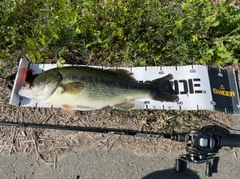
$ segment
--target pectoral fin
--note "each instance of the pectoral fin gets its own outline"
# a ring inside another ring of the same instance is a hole
[[[73,83],[69,83],[63,84],[61,85],[63,89],[63,92],[61,93],[67,93],[74,94],[79,92],[84,89],[84,85],[82,83],[78,82],[71,82]]]
[[[135,103],[132,101],[127,101],[119,104],[113,105],[119,108],[126,109],[127,110],[131,109],[135,107]]]

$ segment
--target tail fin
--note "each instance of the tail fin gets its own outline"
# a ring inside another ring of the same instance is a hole
[[[173,82],[169,81],[169,80],[173,79],[173,75],[172,74],[168,74],[167,76],[153,80],[151,83],[152,84],[154,88],[154,92],[152,97],[154,100],[163,101],[171,102],[175,102],[179,99],[172,87],[173,86]]]

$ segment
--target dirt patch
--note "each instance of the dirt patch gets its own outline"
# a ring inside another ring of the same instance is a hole
[[[108,128],[136,130],[144,132],[155,133],[188,132],[191,129],[199,129],[214,122],[228,127],[232,127],[231,115],[224,113],[212,111],[173,111],[151,110],[134,110],[130,111],[112,110],[103,110],[88,112],[77,112],[76,117],[71,117],[62,110],[58,109],[32,108],[28,108],[12,106],[8,104],[10,97],[14,78],[14,74],[10,73],[14,70],[7,70],[7,78],[0,78],[0,121],[35,123],[42,124],[50,124],[70,126],[82,126]],[[62,131],[60,130],[21,128],[0,126],[0,153],[3,155],[15,153],[37,153],[39,157],[45,160],[49,160],[57,154],[60,155],[67,151],[72,150],[76,147],[86,146],[97,147],[105,147],[108,153],[114,147],[124,148],[140,155],[151,155],[157,153],[161,153],[174,151],[185,148],[182,144],[168,139],[161,139],[146,137],[125,136],[108,134],[83,132]],[[237,65],[231,68],[239,70]]]

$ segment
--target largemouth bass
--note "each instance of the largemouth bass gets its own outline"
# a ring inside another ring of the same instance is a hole
[[[134,100],[144,98],[150,98],[154,100],[174,102],[178,100],[178,96],[174,92],[172,88],[172,84],[169,80],[173,79],[172,73],[167,75],[167,76],[154,80],[148,83],[139,83],[133,78],[127,70],[119,69],[114,69],[105,70],[87,67],[64,67],[60,68],[51,69],[40,74],[33,80],[30,82],[26,82],[18,92],[19,95],[25,97],[48,104],[65,109],[69,114],[74,115],[75,110],[86,111],[101,109],[108,107],[117,107],[125,109],[130,109],[134,107]]]

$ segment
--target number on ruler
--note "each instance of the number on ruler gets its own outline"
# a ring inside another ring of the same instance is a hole
[[[196,70],[195,69],[191,69],[190,72],[191,73],[196,73]]]
[[[183,103],[183,101],[178,101],[177,104],[182,105]]]

